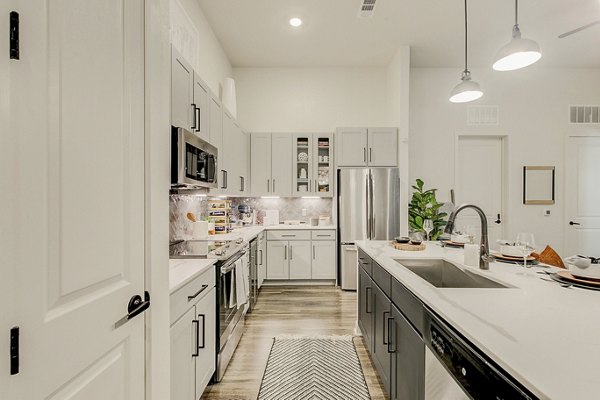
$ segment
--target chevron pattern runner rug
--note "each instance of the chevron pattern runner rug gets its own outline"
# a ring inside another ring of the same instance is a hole
[[[370,400],[370,396],[354,344],[351,336],[325,336],[305,337],[281,336],[275,338],[261,385],[258,400],[306,400],[310,399],[337,400]]]

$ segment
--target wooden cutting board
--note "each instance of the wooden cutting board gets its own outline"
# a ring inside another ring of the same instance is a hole
[[[426,249],[426,248],[425,244],[421,243],[420,245],[415,245],[408,243],[405,244],[403,243],[392,242],[393,247],[398,250],[409,251],[422,251]]]

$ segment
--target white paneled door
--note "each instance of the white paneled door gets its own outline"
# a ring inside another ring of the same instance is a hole
[[[455,178],[456,186],[456,205],[471,203],[481,207],[485,212],[488,222],[488,231],[491,247],[496,247],[496,239],[501,239],[503,234],[502,223],[503,214],[502,209],[503,187],[503,162],[502,137],[496,136],[458,136],[456,159],[456,174]],[[464,210],[459,216],[456,223],[455,228],[463,231],[472,226],[478,236],[480,231],[480,220],[476,213],[471,210]]]
[[[3,315],[7,307],[13,310],[10,325],[20,327],[20,372],[8,378],[11,394],[0,393],[2,399],[36,399],[135,400],[144,398],[144,313],[116,328],[115,323],[127,314],[128,301],[135,295],[143,295],[144,289],[144,0],[112,0],[92,1],[70,0],[16,0],[20,17],[21,58],[10,62],[9,102],[10,129],[1,131],[2,184],[1,208],[3,243],[5,232],[10,232],[10,247],[2,250],[2,257],[8,257],[10,264],[2,264],[2,277],[14,283],[12,301],[0,305]],[[4,358],[8,326],[2,325],[0,350]],[[0,106],[5,112],[7,102]]]
[[[566,245],[567,255],[580,254],[590,256],[600,257],[600,180],[598,174],[600,167],[600,137],[569,137],[568,142],[566,160],[565,198],[566,206]]]

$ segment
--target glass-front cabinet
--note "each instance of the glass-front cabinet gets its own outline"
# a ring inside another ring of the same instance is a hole
[[[294,195],[303,196],[333,197],[333,164],[333,134],[295,134],[293,140],[294,150],[293,154],[294,158],[294,183],[293,185]]]

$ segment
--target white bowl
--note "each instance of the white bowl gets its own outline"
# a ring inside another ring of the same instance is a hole
[[[501,245],[500,248],[500,253],[505,256],[514,257],[523,257],[523,255],[520,251],[518,247],[509,245]]]
[[[600,280],[600,264],[592,264],[590,259],[587,259],[575,256],[576,257],[570,257],[564,260],[566,266],[569,270],[573,276],[584,278],[590,278],[596,280]]]

